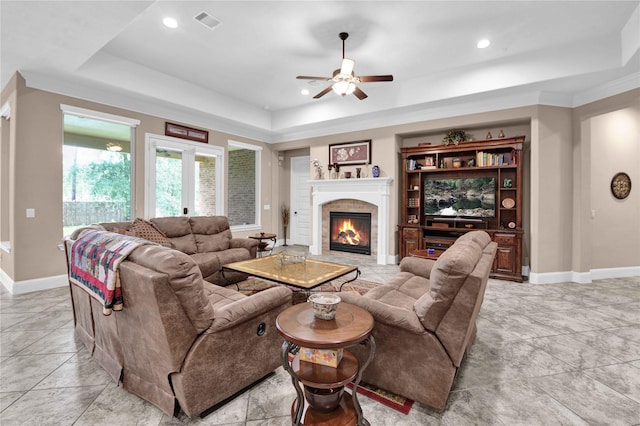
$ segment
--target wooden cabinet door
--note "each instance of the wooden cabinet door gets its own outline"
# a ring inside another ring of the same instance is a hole
[[[514,246],[498,246],[494,262],[494,272],[499,273],[512,274],[516,274],[516,251]]]
[[[402,256],[404,257],[409,256],[410,252],[421,249],[420,240],[420,230],[415,228],[404,228],[402,233],[403,241],[402,247],[403,251]]]
[[[520,253],[521,239],[520,235],[503,232],[495,232],[492,239],[498,244],[498,246],[493,266],[492,272],[496,278],[502,278],[513,279],[517,281],[521,281],[521,255]]]

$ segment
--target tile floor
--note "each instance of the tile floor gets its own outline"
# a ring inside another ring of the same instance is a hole
[[[566,283],[549,285],[533,285],[490,280],[478,323],[478,335],[471,352],[460,370],[445,411],[441,414],[417,403],[406,416],[366,398],[361,398],[364,414],[373,425],[640,425],[640,277],[602,280],[589,284]],[[182,415],[177,418],[168,417],[152,405],[125,391],[114,383],[102,369],[95,364],[84,347],[73,337],[72,316],[67,287],[22,295],[11,295],[3,287],[0,293],[0,421],[1,425],[163,425],[186,424],[209,425],[290,425],[290,407],[295,393],[285,372],[280,367],[274,375],[206,417],[191,420]],[[398,271],[397,267],[361,263],[362,279],[383,282]],[[329,260],[350,262],[349,256],[325,256]]]

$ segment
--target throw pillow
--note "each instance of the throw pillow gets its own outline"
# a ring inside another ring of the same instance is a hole
[[[152,223],[140,218],[136,218],[129,230],[133,232],[136,237],[142,238],[147,240],[158,244],[164,247],[172,247],[170,240],[156,227]]]

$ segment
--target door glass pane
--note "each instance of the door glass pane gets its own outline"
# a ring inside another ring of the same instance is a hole
[[[179,216],[183,214],[182,195],[182,152],[177,150],[172,150],[158,147],[156,150],[156,206],[155,217]]]
[[[63,174],[63,235],[68,235],[76,229],[94,223],[127,221],[131,220],[131,129],[128,125],[117,124],[89,118],[65,114],[64,119]]]
[[[195,168],[194,173],[195,191],[194,216],[208,216],[216,214],[216,157],[212,155],[211,156],[200,154],[196,154],[195,159]]]

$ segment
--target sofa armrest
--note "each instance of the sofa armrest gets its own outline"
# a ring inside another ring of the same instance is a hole
[[[257,248],[259,243],[258,240],[253,239],[249,238],[230,238],[230,248],[243,248],[247,249],[250,253],[252,258],[256,258]]]
[[[246,248],[247,250],[251,250],[251,248],[259,246],[258,245],[258,240],[247,238],[231,238],[230,241],[230,248]]]
[[[356,305],[368,311],[373,316],[375,321],[381,323],[401,328],[414,333],[423,333],[426,331],[413,310],[409,310],[386,304],[377,300],[353,293],[339,293],[342,301]]]
[[[429,279],[434,265],[436,261],[431,259],[425,259],[417,257],[410,256],[408,257],[404,257],[400,263],[400,271],[405,272],[409,272],[416,275]]]
[[[282,286],[273,287],[239,300],[227,304],[219,308],[214,308],[214,321],[206,332],[212,332],[227,329],[283,305],[290,305],[292,291],[286,287]]]

